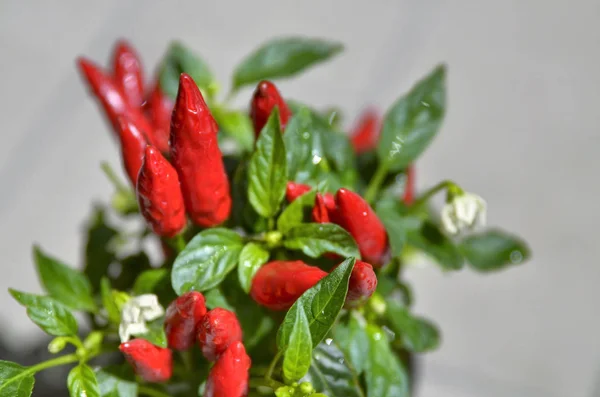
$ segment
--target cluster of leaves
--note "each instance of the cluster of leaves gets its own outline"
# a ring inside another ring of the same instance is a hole
[[[394,103],[387,112],[377,149],[357,157],[347,136],[340,127],[340,111],[321,112],[299,102],[289,101],[293,114],[283,135],[275,109],[256,142],[248,112],[231,109],[215,100],[219,87],[206,63],[179,42],[171,46],[160,68],[160,82],[165,92],[175,98],[179,73],[189,73],[204,93],[220,127],[220,143],[232,142],[236,149],[225,157],[234,203],[231,217],[223,226],[204,230],[191,226],[179,240],[163,240],[164,259],[153,267],[144,247],[158,240],[146,228],[134,234],[115,224],[138,218],[137,208],[126,200],[115,200],[113,208],[95,207],[88,229],[83,272],[77,271],[35,248],[34,257],[46,297],[10,290],[14,298],[27,309],[28,316],[45,332],[56,337],[48,348],[57,354],[70,344],[76,351],[29,368],[0,360],[0,396],[30,397],[36,372],[57,365],[76,363],[67,380],[71,396],[131,397],[140,394],[159,396],[200,395],[209,365],[195,350],[191,357],[177,357],[173,380],[167,385],[148,385],[135,378],[127,366],[117,360],[114,366],[93,370],[88,363],[100,354],[116,350],[121,305],[131,296],[154,292],[165,307],[178,295],[193,290],[204,292],[208,308],[223,307],[236,312],[244,332],[244,343],[252,359],[250,395],[303,396],[410,396],[410,354],[431,351],[439,345],[440,334],[435,324],[411,312],[412,293],[401,272],[416,251],[424,253],[448,272],[459,270],[468,262],[477,271],[497,270],[523,261],[529,256],[528,247],[517,237],[495,229],[457,240],[446,235],[425,201],[408,207],[399,200],[406,170],[425,150],[438,131],[445,112],[445,66],[439,66]],[[309,214],[317,192],[334,192],[342,186],[364,194],[386,226],[391,252],[389,263],[378,271],[378,290],[364,306],[350,310],[343,307],[355,258],[360,258],[357,242],[339,225],[311,223]],[[270,41],[251,54],[235,69],[232,92],[263,79],[287,78],[342,51],[341,44],[306,38],[287,38]],[[331,252],[348,259],[300,297],[287,313],[274,313],[261,308],[248,297],[254,275],[262,265],[273,259],[300,259],[330,271],[335,263],[323,254]],[[315,188],[289,204],[284,199],[288,181],[307,183]],[[160,318],[143,337],[160,346],[166,345]],[[91,332],[83,339],[72,311],[86,312]],[[132,193],[119,182],[116,190],[120,197],[129,197]]]

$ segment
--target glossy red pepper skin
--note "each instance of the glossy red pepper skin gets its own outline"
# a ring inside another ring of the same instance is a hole
[[[169,153],[169,141],[171,118],[173,110],[174,104],[173,100],[162,91],[158,82],[157,82],[149,95],[145,105],[146,114],[151,122],[153,129],[152,133],[154,142],[157,148],[163,153]]]
[[[312,218],[314,222],[321,223],[329,223],[330,221],[329,212],[327,206],[326,207],[324,196],[317,192],[315,199],[315,203],[312,212]]]
[[[196,330],[207,312],[204,296],[200,292],[192,291],[184,294],[173,301],[168,307],[166,311],[165,324],[165,331],[169,347],[174,350],[183,351],[187,350],[194,346],[196,339]]]
[[[275,85],[269,81],[264,80],[259,83],[254,93],[250,107],[250,116],[253,122],[256,137],[258,137],[274,108],[278,106],[280,120],[281,130],[284,131],[287,124],[292,115],[291,111]]]
[[[134,339],[120,345],[119,349],[133,368],[136,374],[140,376],[144,381],[153,383],[166,382],[171,378],[172,372],[172,354],[170,349],[157,347],[148,341],[143,339]]]
[[[179,233],[186,225],[185,209],[178,176],[176,171],[157,149],[152,146],[147,146],[142,164],[138,175],[136,192],[141,213],[156,234],[163,237],[172,237]]]
[[[105,115],[109,120],[115,132],[118,132],[118,118],[123,116],[132,120],[148,138],[148,132],[152,130],[152,127],[139,108],[133,108],[129,106],[123,94],[112,77],[105,73],[102,69],[86,58],[80,57],[77,61],[79,68],[89,87],[94,95],[99,101],[104,111]],[[148,140],[153,144],[152,140]]]
[[[248,393],[249,371],[251,364],[251,360],[241,342],[237,342],[230,345],[217,361],[210,371],[205,388],[204,397],[245,397]]]
[[[148,144],[143,133],[134,121],[125,117],[119,117],[117,121],[121,150],[122,159],[123,165],[129,179],[134,187],[137,186],[137,181],[140,170],[142,166],[146,148]]]
[[[221,354],[233,343],[242,341],[242,330],[236,315],[231,311],[221,308],[216,308],[207,312],[198,326],[197,331],[197,338],[205,358],[210,361],[214,361],[218,359]]]
[[[293,304],[305,291],[313,286],[320,280],[328,274],[319,268],[305,264],[303,261],[297,261],[273,261],[266,264],[259,269],[253,280],[250,293],[251,297],[260,305],[264,306],[272,310],[288,310]]]
[[[113,54],[113,74],[115,82],[124,96],[126,102],[130,107],[135,108],[141,107],[144,101],[144,85],[142,65],[138,55],[131,45],[124,40],[120,40],[116,44]]]
[[[406,205],[410,205],[414,202],[415,188],[415,170],[414,165],[410,164],[407,168],[406,172],[406,176],[405,189],[403,195],[403,201]]]
[[[172,117],[170,142],[171,148],[171,160],[178,173],[181,184],[186,209],[193,222],[202,227],[209,227],[217,225],[225,221],[229,216],[231,209],[231,198],[229,184],[217,138],[218,127],[198,88],[192,78],[186,74],[181,74],[178,94]]]
[[[347,295],[346,298],[346,302],[350,305],[358,304],[371,296],[375,292],[377,285],[377,278],[372,266],[368,263],[358,260],[356,260],[355,264],[350,277]]]
[[[368,109],[362,113],[355,127],[350,134],[351,143],[356,153],[359,154],[374,149],[377,144],[382,126],[382,121],[381,117],[377,111],[373,109]]]
[[[348,231],[353,237],[358,245],[362,258],[374,266],[379,266],[383,265],[387,255],[388,249],[388,240],[386,231],[384,225],[367,202],[359,195],[347,189],[342,188],[338,190],[335,197],[336,207],[335,222]]]

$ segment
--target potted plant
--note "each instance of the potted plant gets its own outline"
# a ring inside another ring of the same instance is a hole
[[[103,397],[166,396],[391,397],[410,396],[415,378],[411,355],[436,349],[441,335],[433,322],[411,312],[412,292],[402,273],[416,255],[425,254],[445,271],[459,271],[467,265],[477,271],[495,271],[527,260],[530,251],[521,239],[498,229],[474,230],[485,221],[486,202],[449,179],[421,192],[415,190],[415,162],[436,136],[445,115],[445,66],[440,64],[390,106],[383,118],[374,109],[365,112],[348,134],[343,130],[340,110],[321,110],[283,96],[273,81],[290,77],[341,52],[340,43],[304,37],[271,39],[245,58],[235,69],[230,93],[221,102],[219,86],[205,61],[180,42],[171,44],[150,85],[146,82],[140,59],[133,48],[123,40],[116,44],[110,67],[103,68],[82,57],[77,66],[118,141],[127,183],[107,163],[101,166],[116,188],[110,205],[96,205],[89,221],[84,262],[79,271],[34,246],[34,261],[46,294],[41,296],[10,289],[33,322],[54,338],[47,347],[56,357],[29,367],[0,360],[0,396],[31,396],[36,373],[55,366],[71,365],[66,382],[71,396]],[[247,111],[230,107],[230,99],[246,86],[255,86]],[[428,201],[436,194],[445,194],[446,203],[439,213]],[[148,254],[150,244],[161,249],[160,257]]]

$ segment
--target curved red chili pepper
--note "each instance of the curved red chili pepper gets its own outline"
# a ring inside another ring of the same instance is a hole
[[[204,227],[209,227],[217,225],[225,221],[229,216],[231,208],[231,199],[228,180],[217,138],[218,127],[196,84],[190,76],[185,73],[181,75],[178,94],[172,118],[170,142],[172,162],[179,175],[186,209],[194,223]]]
[[[162,153],[169,153],[169,139],[171,118],[173,110],[174,104],[173,100],[162,91],[158,82],[157,82],[151,92],[145,105],[146,113],[152,125],[153,129],[152,135],[156,146]]]
[[[143,339],[135,339],[121,344],[119,348],[136,373],[138,375],[147,382],[165,382],[169,380],[172,374],[172,355],[171,350],[159,347],[154,345],[148,341]]]
[[[116,133],[119,132],[118,117],[126,117],[133,121],[145,135],[149,142],[154,145],[154,142],[150,138],[149,132],[152,131],[152,127],[139,108],[131,108],[127,103],[123,94],[113,79],[100,68],[91,61],[81,56],[77,61],[79,68],[94,96],[98,99],[104,111],[105,116],[107,117]]]
[[[182,295],[173,301],[168,307],[166,311],[165,324],[165,331],[169,347],[175,350],[183,351],[189,349],[195,344],[196,338],[196,331],[200,323],[207,312],[204,296],[200,292],[192,291]]]
[[[406,205],[410,205],[414,202],[415,188],[415,170],[414,165],[410,164],[407,168],[406,173],[406,179],[404,192],[403,197],[403,201]]]
[[[381,266],[385,260],[388,249],[388,240],[386,231],[384,225],[367,202],[359,195],[347,189],[342,188],[338,190],[335,199],[337,208],[334,221],[348,231],[353,237],[358,245],[362,258],[375,266]]]
[[[327,206],[326,207],[324,196],[317,192],[315,199],[315,203],[312,212],[312,218],[314,222],[321,223],[329,223],[330,221],[329,212]]]
[[[138,176],[137,183],[137,196],[141,213],[157,235],[165,237],[173,237],[185,227],[186,223],[185,209],[178,176],[176,171],[157,149],[151,146],[147,146]]]
[[[113,73],[115,82],[123,94],[126,102],[130,107],[135,108],[141,107],[144,101],[144,86],[142,64],[137,54],[131,45],[124,40],[120,40],[116,44],[113,55]]]
[[[230,345],[217,361],[210,371],[205,388],[204,397],[246,397],[248,392],[249,370],[251,365],[251,360],[241,342],[237,342]]]
[[[382,126],[382,122],[381,117],[377,111],[373,109],[366,109],[360,116],[356,125],[350,134],[350,139],[356,153],[359,154],[373,149],[376,147]]]
[[[308,185],[294,182],[288,182],[286,188],[286,200],[290,203],[292,202],[300,196],[306,193],[312,189],[312,187]],[[323,193],[322,196],[326,207],[331,211],[335,211],[335,203],[333,195],[330,193]]]
[[[260,268],[253,279],[250,294],[253,299],[260,305],[264,306],[272,310],[288,310],[293,304],[305,291],[313,286],[320,280],[328,274],[320,268],[308,265],[299,260],[297,261],[273,261],[266,264]]]
[[[250,111],[250,116],[253,122],[255,134],[258,137],[274,108],[278,106],[280,120],[281,130],[284,131],[287,124],[292,115],[291,111],[275,85],[269,81],[264,80],[259,83],[255,91],[251,102]]]
[[[117,121],[121,150],[123,165],[134,188],[137,184],[138,175],[142,165],[147,144],[148,144],[144,135],[133,120],[131,120],[125,117],[119,117]]]
[[[227,348],[231,344],[242,340],[242,329],[234,312],[221,308],[214,308],[206,313],[206,314],[198,325],[197,330],[197,337],[203,354],[208,361],[215,361]]]

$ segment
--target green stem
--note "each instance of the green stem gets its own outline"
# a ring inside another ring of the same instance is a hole
[[[266,374],[265,375],[265,379],[268,380],[272,380],[272,375],[277,364],[283,353],[283,351],[279,351],[273,359],[269,366],[269,367]]]
[[[128,187],[124,184],[116,174],[109,164],[106,162],[102,162],[101,164],[101,168],[111,183],[120,191],[129,191]]]
[[[77,354],[73,353],[48,360],[27,368],[16,376],[5,381],[2,385],[4,388],[8,384],[16,381],[25,377],[36,373],[43,370],[54,367],[68,364],[76,362],[80,360]]]
[[[152,397],[170,397],[170,395],[166,393],[159,390],[154,389],[147,386],[142,385],[138,385],[138,390],[139,394],[141,394]]]
[[[192,373],[194,369],[193,360],[191,353],[191,351],[182,351],[180,355],[182,359],[182,361],[187,372]]]
[[[179,233],[179,234],[175,236],[172,238],[166,239],[167,244],[178,253],[182,251],[185,247],[186,245],[185,237],[184,239],[183,233]]]
[[[433,196],[440,191],[458,186],[454,182],[446,180],[439,183],[422,194],[411,206],[411,210],[417,209],[423,205]]]
[[[383,163],[380,163],[377,169],[368,186],[364,197],[366,201],[372,204],[388,172],[388,166]]]
[[[256,389],[262,387],[266,387],[271,389],[274,391],[280,387],[285,386],[283,383],[277,381],[272,379],[256,378],[251,378],[249,383],[250,387]]]

